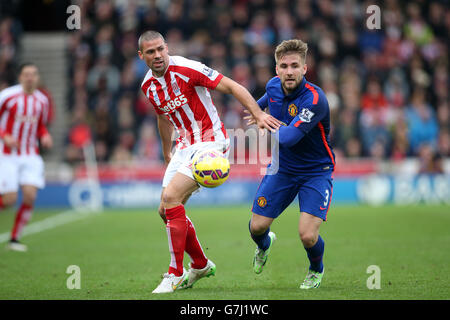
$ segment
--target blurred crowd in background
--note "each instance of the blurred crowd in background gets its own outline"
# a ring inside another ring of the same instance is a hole
[[[341,158],[370,157],[376,159],[402,160],[407,157],[419,157],[426,160],[424,171],[439,172],[439,159],[450,156],[449,97],[449,57],[450,11],[447,1],[403,1],[387,0],[379,3],[381,10],[381,30],[370,30],[366,27],[367,7],[377,1],[285,0],[250,0],[246,1],[214,0],[93,1],[87,0],[77,2],[81,8],[81,31],[69,31],[68,54],[68,91],[67,104],[71,117],[64,157],[68,163],[76,163],[84,157],[77,142],[88,134],[94,138],[98,161],[140,161],[160,163],[162,159],[154,109],[141,92],[140,85],[148,69],[137,55],[137,40],[140,34],[149,29],[158,31],[164,35],[171,55],[180,55],[203,62],[246,87],[256,100],[264,94],[266,82],[275,75],[274,49],[283,40],[297,38],[309,43],[307,79],[323,88],[328,98],[332,119],[331,142],[337,156]],[[13,66],[15,46],[20,34],[20,26],[12,19],[3,19],[0,24],[0,88],[15,81]],[[232,97],[212,91],[213,99],[226,128],[247,128],[243,118],[243,107]]]

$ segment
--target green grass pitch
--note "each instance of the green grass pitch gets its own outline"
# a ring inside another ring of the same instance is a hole
[[[249,236],[248,223],[250,216],[250,206],[237,206],[206,208],[187,207],[187,213],[196,227],[198,236],[208,257],[217,264],[216,276],[201,280],[191,289],[178,291],[172,294],[155,295],[151,293],[167,270],[170,259],[165,228],[155,209],[141,210],[112,210],[35,234],[24,237],[23,242],[29,246],[29,252],[23,253],[6,251],[2,242],[0,249],[0,299],[181,299],[186,300],[257,299],[294,300],[315,299],[450,299],[450,206],[412,206],[404,207],[388,206],[378,207],[333,205],[328,215],[328,221],[321,227],[321,234],[325,242],[325,274],[320,289],[301,291],[299,285],[305,276],[308,265],[306,254],[299,240],[297,229],[299,215],[295,206],[289,207],[273,224],[272,231],[276,232],[277,238],[264,271],[260,276],[253,273],[251,264],[255,246]],[[65,271],[70,264],[81,268],[81,289],[69,290],[65,284],[69,275]],[[381,289],[368,290],[366,283],[369,276],[367,269],[372,264],[381,268]],[[0,212],[0,234],[9,231],[14,218],[14,211]],[[57,211],[36,211],[31,223],[55,215]],[[190,260],[185,255],[185,266]]]

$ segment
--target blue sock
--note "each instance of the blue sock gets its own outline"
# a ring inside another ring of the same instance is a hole
[[[251,220],[249,223],[249,229],[251,237],[260,249],[264,250],[264,251],[268,249],[270,245],[270,238],[268,235],[270,231],[270,226],[263,234],[259,235],[255,235],[251,233],[250,226]]]
[[[324,242],[320,235],[319,234],[318,240],[314,246],[310,248],[305,248],[308,258],[310,262],[310,266],[309,269],[316,272],[323,272],[323,260],[324,246]]]

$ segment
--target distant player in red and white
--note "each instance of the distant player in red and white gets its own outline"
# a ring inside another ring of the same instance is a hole
[[[37,67],[31,63],[21,65],[19,72],[19,84],[5,89],[0,92],[0,209],[15,205],[20,185],[23,195],[23,200],[17,212],[9,243],[7,248],[17,251],[26,251],[27,247],[19,241],[21,232],[31,216],[38,189],[45,186],[44,171],[44,164],[39,152],[39,140],[42,146],[48,148],[52,146],[52,138],[47,130],[46,125],[49,109],[49,100],[41,91],[37,90],[39,75]]]
[[[169,268],[162,281],[152,293],[161,293],[172,292],[177,289],[189,288],[199,279],[215,274],[216,265],[206,257],[197,238],[195,229],[190,219],[186,216],[184,205],[194,191],[200,188],[193,177],[190,166],[194,154],[201,150],[217,150],[227,156],[230,142],[226,132],[211,98],[209,90],[217,90],[223,93],[232,94],[256,119],[257,126],[274,131],[279,128],[280,122],[271,116],[262,112],[258,105],[249,92],[241,85],[199,62],[179,56],[169,56],[167,44],[160,33],[148,30],[139,37],[139,57],[144,60],[150,69],[144,79],[141,88],[154,107],[158,115],[158,127],[161,139],[164,159],[168,165],[163,179],[161,201],[159,213],[166,224],[171,260]],[[191,259],[190,267],[187,272],[183,267],[183,259],[185,250]],[[172,135],[174,128],[178,135],[175,150],[172,155]]]

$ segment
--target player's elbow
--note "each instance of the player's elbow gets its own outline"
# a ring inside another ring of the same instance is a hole
[[[240,85],[233,80],[229,78],[224,76],[220,81],[218,85],[217,85],[215,89],[220,92],[226,94],[234,94],[234,91],[237,85],[239,86]]]
[[[291,126],[287,126],[289,127],[281,127],[279,131],[278,132],[279,136],[278,140],[280,145],[284,147],[291,147],[298,143],[301,139],[303,135],[302,131],[298,130],[298,129]]]
[[[284,147],[291,147],[297,143],[295,142],[297,142],[295,138],[283,135],[279,137],[279,144]]]

